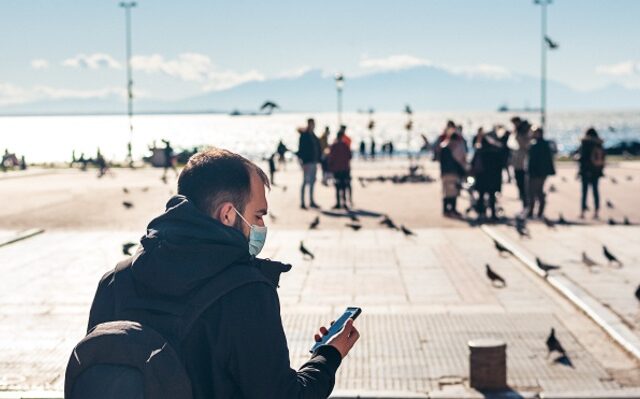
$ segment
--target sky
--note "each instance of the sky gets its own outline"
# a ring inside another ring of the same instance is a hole
[[[497,78],[519,75],[540,76],[540,7],[531,0],[353,0],[294,1],[140,0],[132,11],[133,71],[137,98],[173,100],[231,87],[245,82],[298,76],[311,69],[321,69],[325,74],[344,73],[347,80],[354,76],[421,65],[432,65],[472,76],[488,75]],[[125,13],[115,0],[1,0],[0,5],[0,106],[66,98],[100,98],[108,96],[125,96]],[[640,0],[555,0],[548,7],[548,35],[561,46],[548,54],[548,76],[581,91],[616,84],[640,89]]]

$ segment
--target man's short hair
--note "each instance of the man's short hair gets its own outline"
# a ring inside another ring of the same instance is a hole
[[[240,155],[224,149],[213,148],[194,154],[189,160],[180,174],[178,181],[178,193],[186,197],[201,211],[209,215],[213,215],[220,205],[226,202],[231,202],[242,214],[251,195],[251,175],[254,171],[266,187],[270,188],[269,181],[265,173],[257,165]]]

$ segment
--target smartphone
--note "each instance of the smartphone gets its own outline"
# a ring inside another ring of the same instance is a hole
[[[352,319],[355,320],[360,314],[362,310],[358,307],[348,307],[345,311],[334,323],[328,330],[328,333],[323,337],[321,341],[315,343],[309,352],[313,353],[319,347],[329,341],[336,334],[341,331],[348,319]]]

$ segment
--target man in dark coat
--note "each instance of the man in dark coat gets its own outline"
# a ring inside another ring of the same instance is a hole
[[[488,201],[489,208],[491,212],[491,217],[493,220],[497,219],[496,208],[496,193],[501,191],[502,181],[502,170],[504,166],[504,154],[503,149],[505,145],[497,136],[495,132],[486,133],[480,128],[474,139],[474,145],[476,151],[472,160],[472,172],[476,178],[475,187],[478,192],[478,200],[476,208],[478,215],[481,219],[485,217],[486,207],[485,200]]]
[[[118,319],[114,310],[130,297],[136,297],[136,306],[148,311],[151,327],[164,334],[162,318],[157,316],[159,308],[175,311],[189,305],[188,299],[202,287],[217,279],[225,279],[234,268],[245,268],[258,276],[256,280],[233,289],[212,305],[200,316],[177,348],[190,378],[194,398],[327,398],[333,389],[336,370],[360,335],[350,320],[342,331],[314,352],[309,361],[297,371],[290,368],[288,347],[281,320],[279,300],[276,290],[280,274],[290,269],[289,265],[255,258],[267,238],[263,218],[268,212],[264,186],[269,186],[267,177],[257,166],[239,155],[223,150],[214,149],[193,155],[179,177],[178,195],[170,199],[165,212],[150,222],[146,234],[141,241],[142,246],[125,269],[108,272],[100,282],[90,313],[89,331],[97,324]],[[134,283],[130,293],[116,284],[120,272],[131,273]],[[327,331],[323,326],[315,337],[318,342]]]
[[[297,155],[302,166],[303,174],[303,181],[301,189],[301,209],[307,209],[305,202],[305,188],[309,186],[309,199],[311,208],[319,208],[314,199],[314,189],[318,164],[321,160],[321,147],[319,139],[314,133],[315,125],[314,119],[307,119],[307,128],[298,130],[300,134],[299,141],[299,145]]]
[[[545,202],[544,184],[547,177],[555,174],[553,155],[548,141],[543,138],[544,133],[542,128],[537,128],[533,133],[534,142],[530,147],[528,153],[529,196],[528,207],[528,217],[533,217],[535,203],[538,202],[539,204],[537,216],[541,218],[544,214]]]

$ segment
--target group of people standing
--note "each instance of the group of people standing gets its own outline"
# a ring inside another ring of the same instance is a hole
[[[472,203],[471,209],[475,210],[481,220],[485,218],[489,209],[491,219],[497,220],[496,194],[502,191],[503,170],[511,181],[512,169],[523,210],[523,216],[543,218],[547,199],[544,188],[547,177],[556,174],[553,155],[555,151],[553,143],[545,139],[543,128],[533,127],[529,122],[518,117],[511,119],[513,130],[508,130],[502,126],[496,126],[487,133],[480,127],[469,145],[463,135],[461,126],[449,121],[433,147],[434,159],[440,163],[443,198],[443,214],[448,217],[462,217],[461,213],[457,210],[457,199],[463,186],[463,181],[467,180]],[[599,203],[598,180],[603,174],[604,160],[604,152],[602,142],[594,128],[587,130],[575,157],[580,166],[579,171],[582,181],[582,218],[587,208],[586,201],[588,189],[591,186],[594,196],[594,218],[598,217]]]
[[[335,140],[330,144],[330,136],[329,127],[325,128],[323,135],[319,139],[315,134],[315,120],[310,118],[307,122],[307,127],[299,129],[299,142],[297,154],[301,164],[303,173],[303,180],[301,190],[301,209],[307,209],[306,194],[308,190],[310,208],[319,208],[314,197],[314,190],[318,166],[321,165],[323,176],[322,181],[326,186],[329,180],[333,180],[336,191],[336,203],[333,208],[336,209],[347,208],[353,205],[352,197],[351,170],[350,162],[352,157],[351,146],[351,139],[346,133],[346,126],[342,125],[337,132]]]

